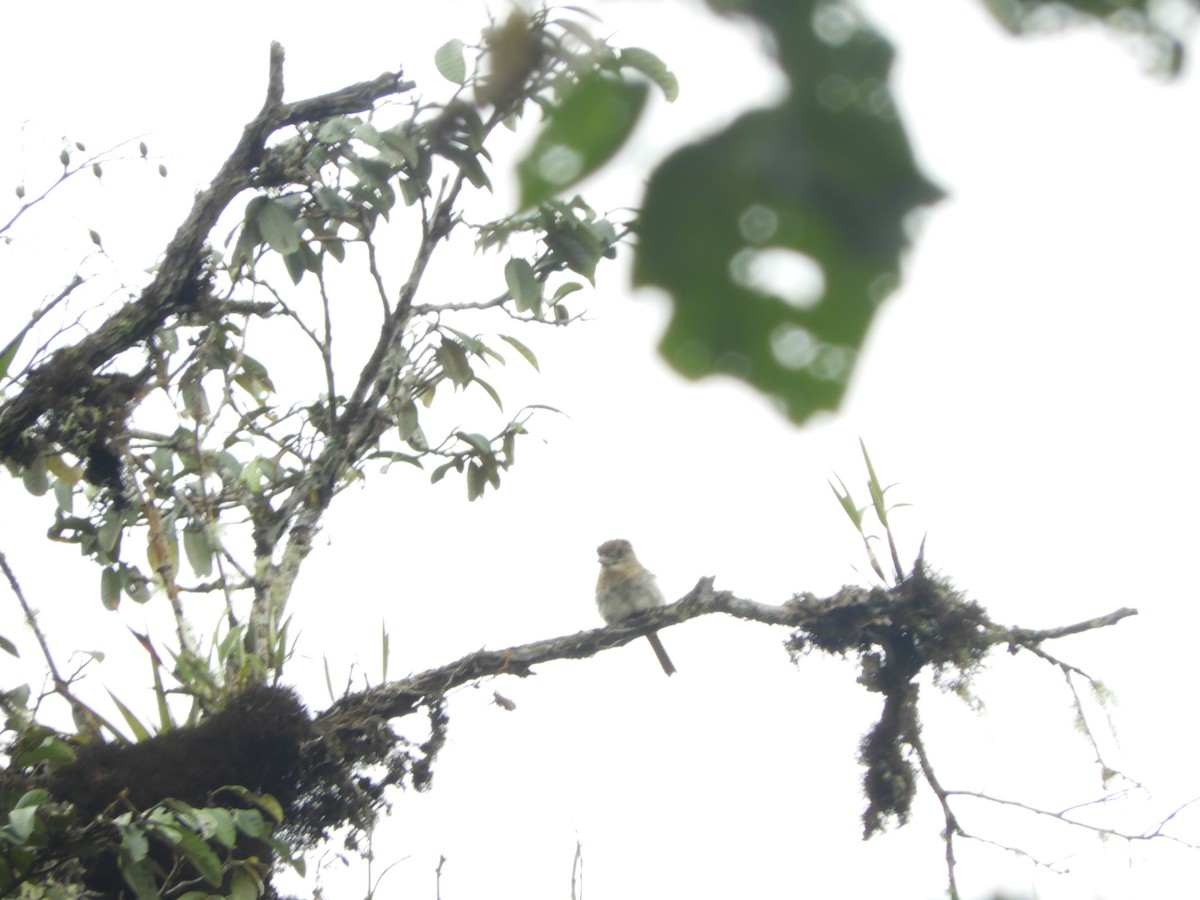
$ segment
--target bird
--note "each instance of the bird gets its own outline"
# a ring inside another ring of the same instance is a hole
[[[623,539],[605,541],[596,549],[601,567],[596,589],[596,603],[602,617],[608,625],[620,622],[644,610],[664,605],[665,600],[653,574],[644,568],[636,556],[630,542]],[[652,631],[646,635],[665,673],[669,676],[677,672],[656,632]]]

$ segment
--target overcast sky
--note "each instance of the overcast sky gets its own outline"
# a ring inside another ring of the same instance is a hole
[[[1016,42],[965,0],[868,5],[898,48],[896,91],[922,166],[951,196],[922,219],[903,285],[880,315],[842,412],[799,431],[741,386],[719,379],[686,384],[653,355],[670,306],[657,296],[629,291],[625,262],[601,271],[585,324],[520,334],[542,359],[540,377],[514,363],[493,378],[511,412],[527,401],[551,404],[569,417],[537,416],[501,491],[471,505],[453,478],[433,487],[414,469],[371,478],[337,503],[293,597],[302,657],[291,673],[313,707],[324,706],[323,657],[340,681],[378,677],[380,623],[393,635],[392,676],[437,665],[482,646],[495,648],[594,627],[595,545],[626,536],[672,598],[710,574],[719,586],[766,603],[868,580],[859,543],[825,483],[833,473],[861,486],[860,435],[895,500],[907,558],[928,534],[928,559],[1003,623],[1046,628],[1136,605],[1141,616],[1049,648],[1103,678],[1120,700],[1109,761],[1143,783],[1101,820],[1139,829],[1200,792],[1196,769],[1191,636],[1200,625],[1192,561],[1196,554],[1197,235],[1200,83],[1193,75],[1168,84],[1144,74],[1130,49],[1093,31]],[[377,897],[433,897],[436,861],[446,855],[441,897],[566,898],[576,841],[582,845],[586,896],[597,898],[939,897],[944,887],[940,810],[925,791],[909,827],[862,843],[856,744],[879,710],[847,661],[787,661],[781,631],[715,618],[690,622],[662,635],[680,673],[668,681],[643,641],[590,660],[549,664],[527,681],[501,680],[454,693],[450,737],[429,795],[402,795],[375,840],[375,875],[392,862]],[[0,248],[0,341],[70,278],[97,228],[113,261],[90,260],[98,279],[137,281],[262,103],[268,41],[287,46],[287,98],[322,92],[401,66],[433,96],[448,88],[432,68],[433,49],[451,36],[470,40],[486,21],[483,3],[237,4],[221,1],[178,13],[160,4],[71,4],[7,11],[0,170],[11,185],[51,172],[62,134],[100,148],[142,134],[171,177],[111,166],[103,185],[28,218],[16,250]],[[1052,809],[1089,801],[1103,793],[1088,744],[1072,732],[1068,693],[1058,672],[1025,656],[999,654],[979,683],[985,716],[927,690],[926,739],[947,787],[984,790]],[[712,22],[694,3],[597,3],[616,45],[653,48],[681,77],[677,104],[655,100],[634,146],[594,188],[597,209],[634,203],[647,166],[691,135],[703,134],[781,90],[755,35]],[[960,883],[971,898],[997,887],[1052,900],[1173,896],[1194,882],[1195,858],[1172,846],[1099,841],[965,803],[959,817],[969,831],[1028,848],[1073,873],[1062,877],[987,847],[960,845]],[[154,614],[128,603],[116,616],[100,610],[95,569],[38,538],[52,507],[3,482],[0,539],[58,647],[105,646],[102,681],[145,699],[144,660],[123,631]],[[366,895],[366,868],[330,861],[322,877],[329,898]],[[0,633],[23,638],[14,604],[4,603]],[[1200,821],[1195,812],[1178,819],[1176,834],[1200,842]],[[486,209],[503,209],[514,195],[501,176]],[[483,432],[502,422],[483,404],[472,409]],[[31,676],[0,659],[2,684]],[[513,713],[490,703],[495,689],[517,702]]]

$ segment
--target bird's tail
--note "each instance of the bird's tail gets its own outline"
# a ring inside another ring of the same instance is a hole
[[[664,671],[668,676],[672,675],[677,671],[656,632],[650,632],[646,636],[652,647]]]

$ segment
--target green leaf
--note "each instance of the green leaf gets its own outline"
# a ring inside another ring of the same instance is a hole
[[[19,652],[15,644],[4,636],[0,636],[0,649],[19,659]]]
[[[914,209],[936,201],[942,193],[918,171],[905,132],[888,100],[887,87],[893,52],[884,39],[857,22],[841,43],[829,43],[816,35],[811,4],[747,0],[745,10],[773,32],[780,65],[793,83],[788,98],[778,106],[745,114],[720,133],[677,151],[652,174],[643,205],[633,273],[635,284],[662,287],[674,302],[673,314],[659,349],[679,373],[694,379],[719,372],[740,378],[778,402],[795,423],[803,422],[819,411],[836,409],[843,397],[864,340],[882,299],[895,287],[908,237],[906,226]],[[737,263],[766,247],[817,264],[824,287],[813,303],[796,304],[753,288]],[[822,86],[832,82],[875,86],[870,103],[839,104]]]
[[[122,518],[109,509],[97,530],[97,536],[100,549],[107,555],[112,555],[118,546],[124,524]]]
[[[556,303],[564,297],[583,289],[583,285],[577,282],[565,282],[555,290],[552,300]]]
[[[257,210],[256,222],[263,238],[275,251],[286,257],[298,251],[300,246],[300,232],[294,215],[280,202],[269,197]]]
[[[118,853],[118,867],[122,876],[126,883],[133,891],[138,900],[157,900],[161,896],[158,891],[155,880],[144,860],[136,861],[130,859],[128,853],[122,848]]]
[[[632,131],[644,106],[647,93],[647,85],[618,80],[602,73],[594,73],[584,77],[553,111],[531,149],[517,167],[520,194],[519,211],[528,209],[565,190],[596,170],[611,158],[624,143]]]
[[[6,376],[13,360],[24,338],[26,332],[22,332],[9,342],[0,353],[0,379]]]
[[[243,483],[250,489],[252,493],[261,493],[263,485],[263,468],[264,460],[260,457],[256,457],[245,464],[239,475],[239,480]]]
[[[263,895],[264,887],[263,882],[257,875],[247,868],[239,868],[232,871],[229,887],[228,900],[256,900]]]
[[[650,51],[635,46],[619,50],[618,59],[621,65],[635,69],[648,77],[661,89],[666,100],[671,103],[677,98],[679,90],[678,80],[661,59]]]
[[[344,217],[351,212],[351,206],[337,191],[325,186],[318,186],[314,192],[314,197],[321,209],[333,216]]]
[[[458,430],[456,437],[468,444],[480,455],[489,457],[492,455],[491,442],[483,435],[476,433],[469,433]]]
[[[72,483],[60,478],[53,484],[53,489],[58,509],[66,515],[71,515],[73,510],[73,505],[75,492]]]
[[[396,451],[377,451],[368,455],[366,459],[384,459],[388,461],[382,469],[386,473],[392,462],[402,462],[423,469],[423,465],[419,457]]]
[[[35,807],[46,803],[50,798],[48,791],[44,789],[39,788],[28,791],[19,798],[14,807],[15,808]]]
[[[9,814],[9,820],[5,836],[16,838],[16,842],[22,844],[26,843],[33,832],[37,821],[37,806],[27,806],[20,808],[14,808]]]
[[[268,826],[261,813],[256,809],[235,810],[233,816],[237,828],[245,834],[254,838],[261,837],[267,833]]]
[[[525,259],[514,257],[508,261],[504,269],[505,281],[519,311],[539,310],[542,298],[541,284],[537,280],[532,266]]]
[[[142,827],[127,822],[118,826],[121,834],[121,846],[128,854],[130,859],[136,862],[145,858],[149,849],[149,842]]]
[[[281,822],[283,818],[283,811],[278,801],[269,794],[257,794],[243,787],[236,785],[225,785],[217,790],[222,791],[227,791],[252,804],[267,814],[276,822]],[[242,822],[235,813],[235,821],[240,829],[246,833]],[[255,810],[242,810],[242,812],[255,812]]]
[[[556,257],[563,262],[573,271],[583,276],[593,283],[596,266],[605,252],[605,248],[592,230],[581,224],[563,221],[547,229],[543,240]]]
[[[841,489],[835,486],[831,480],[827,481],[840,504],[857,531],[861,534],[863,533],[862,518],[862,512],[858,508],[840,476],[838,479]]]
[[[303,278],[308,268],[306,264],[306,258],[302,249],[284,256],[284,264],[290,278],[295,285],[298,285]]]
[[[10,764],[10,768],[19,769],[43,761],[49,762],[53,765],[67,764],[75,761],[76,757],[72,747],[61,739],[53,736],[46,736],[36,747],[14,753]]]
[[[450,340],[444,340],[434,355],[456,387],[462,387],[469,383],[473,377],[473,373],[470,367],[466,351],[462,345],[456,341]]]
[[[106,688],[111,699],[116,706],[124,719],[129,726],[136,740],[141,741],[148,740],[151,736],[149,731],[132,712],[111,690]]]
[[[206,422],[210,413],[210,408],[202,382],[198,378],[194,379],[189,378],[180,385],[180,398],[182,402],[181,413],[197,422],[202,423]]]
[[[483,379],[477,376],[473,379],[472,383],[483,389],[491,398],[497,406],[499,410],[503,411],[503,404],[500,396],[496,390],[487,382]]]
[[[276,390],[264,365],[256,359],[243,353],[239,359],[240,370],[233,377],[234,382],[257,400],[262,401],[269,394]]]
[[[100,573],[100,600],[107,610],[113,610],[121,604],[121,574],[109,565]]]
[[[466,79],[466,65],[463,52],[463,42],[458,39],[451,39],[439,47],[434,56],[435,64],[440,74],[448,80],[456,84],[464,84]]]
[[[316,133],[315,137],[318,142],[327,145],[333,145],[349,139],[354,135],[355,128],[360,123],[358,119],[340,116],[328,120],[321,124]]]
[[[468,500],[473,501],[481,496],[485,489],[487,479],[484,467],[477,462],[472,462],[467,471],[467,486]]]
[[[50,489],[50,485],[47,472],[46,462],[43,457],[38,457],[34,462],[25,468],[22,473],[23,484],[28,492],[36,496],[42,496]]]
[[[187,858],[210,884],[220,885],[222,878],[222,872],[220,859],[201,837],[188,830],[179,830],[178,835],[178,845]]]
[[[142,604],[147,603],[151,596],[147,580],[137,569],[126,565],[121,565],[121,572],[125,593],[137,603]]]
[[[407,398],[398,404],[396,411],[397,427],[399,439],[407,441],[417,430],[419,426],[418,410],[412,400]]]
[[[540,371],[538,361],[532,350],[515,338],[507,335],[499,335],[500,338],[509,344],[520,353],[535,370]]]
[[[183,539],[185,554],[189,563],[196,574],[201,577],[208,577],[213,571],[213,549],[208,539],[207,529],[202,525],[189,525],[183,529]]]

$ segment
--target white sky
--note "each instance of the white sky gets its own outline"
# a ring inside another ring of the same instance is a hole
[[[922,4],[869,4],[898,47],[897,93],[923,166],[952,196],[924,218],[903,289],[884,306],[843,412],[818,426],[796,431],[742,387],[722,380],[682,383],[652,355],[668,311],[655,296],[631,296],[622,269],[602,270],[585,325],[518,334],[542,359],[540,378],[515,361],[492,377],[512,412],[526,401],[552,404],[570,417],[538,416],[501,491],[471,505],[453,477],[434,487],[409,468],[344,495],[302,577],[292,607],[303,634],[294,676],[315,708],[324,705],[322,654],[340,679],[378,676],[380,621],[393,635],[392,675],[440,664],[480,646],[498,647],[594,627],[595,545],[627,536],[672,598],[709,573],[738,594],[770,603],[864,579],[860,546],[824,482],[835,471],[861,491],[857,437],[866,438],[880,474],[911,507],[898,515],[908,558],[927,532],[929,559],[1005,623],[1051,627],[1136,605],[1140,617],[1049,649],[1103,677],[1122,703],[1113,713],[1122,741],[1109,760],[1146,785],[1111,813],[1132,830],[1197,795],[1190,637],[1199,625],[1192,568],[1196,543],[1197,234],[1200,84],[1194,76],[1166,85],[1142,74],[1127,49],[1095,32],[1012,41],[969,1],[929,0]],[[587,897],[939,897],[944,886],[939,810],[925,791],[909,827],[862,844],[856,746],[879,706],[855,684],[852,664],[811,659],[794,669],[781,649],[782,631],[711,618],[663,634],[680,675],[666,680],[643,641],[592,660],[544,665],[537,678],[461,690],[451,699],[451,735],[430,794],[397,796],[393,818],[376,835],[376,873],[396,860],[377,897],[433,897],[437,857],[446,855],[441,897],[566,897],[576,839],[582,843]],[[221,3],[177,14],[159,4],[61,5],[7,11],[0,172],[33,188],[63,133],[97,148],[141,134],[172,172],[165,183],[129,164],[28,220],[18,250],[0,250],[0,338],[69,279],[95,227],[128,281],[152,261],[262,101],[268,40],[286,44],[288,99],[319,93],[400,65],[432,94],[445,89],[430,60],[447,37],[473,38],[485,20],[482,3],[401,4]],[[928,692],[926,738],[947,787],[982,789],[1053,808],[1100,795],[1088,745],[1071,732],[1067,690],[1053,669],[1000,653],[979,685],[987,716]],[[751,36],[708,24],[687,2],[617,3],[597,4],[618,45],[651,47],[681,76],[680,101],[654,104],[637,143],[591,198],[598,209],[633,202],[647,163],[778,89]],[[961,844],[959,880],[968,898],[1002,887],[1053,900],[1174,896],[1193,883],[1196,858],[1168,845],[1105,843],[962,804],[959,816],[968,830],[1027,847],[1073,872],[1059,877],[993,850]],[[0,539],[58,648],[102,646],[112,654],[97,675],[136,699],[146,670],[121,621],[144,628],[147,609],[102,613],[93,569],[38,538],[52,508],[4,482]],[[366,895],[365,867],[334,864],[322,875],[327,897]],[[23,638],[13,604],[5,603],[0,633]],[[1180,817],[1177,834],[1200,841],[1196,813]],[[489,703],[494,688],[519,704],[510,714]],[[4,658],[0,684],[27,677]],[[113,278],[112,263],[91,259],[89,269]],[[498,209],[513,193],[498,177]]]

